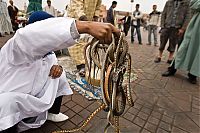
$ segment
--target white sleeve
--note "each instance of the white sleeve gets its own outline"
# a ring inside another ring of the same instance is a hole
[[[51,18],[37,22],[34,23],[29,25],[24,28],[18,30],[15,35],[13,39],[16,44],[26,55],[31,56],[28,58],[33,58],[33,59],[42,57],[49,52],[69,47],[76,43],[71,33],[71,26],[73,25],[77,26],[75,24],[75,20],[71,18],[68,18],[60,17],[58,18]]]

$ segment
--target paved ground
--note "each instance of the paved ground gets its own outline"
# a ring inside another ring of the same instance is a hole
[[[161,75],[162,72],[166,70],[167,66],[166,59],[167,61],[166,54],[161,63],[157,64],[153,62],[155,56],[158,50],[158,47],[143,45],[138,45],[137,42],[134,44],[130,44],[130,52],[132,56],[133,65],[133,69],[138,76],[138,80],[131,84],[133,91],[135,91],[137,95],[137,99],[134,107],[127,106],[124,115],[120,118],[121,132],[124,133],[200,133],[200,90],[199,83],[195,85],[190,84],[187,80],[187,73],[182,71],[178,71],[174,77],[164,78]],[[40,129],[26,131],[25,133],[49,133],[55,130],[66,129],[70,129],[79,126],[89,114],[93,112],[99,105],[96,101],[89,101],[80,95],[76,93],[72,96],[68,96],[64,97],[62,105],[61,111],[70,117],[68,121],[60,123],[53,123],[47,121]],[[103,130],[106,124],[106,113],[102,111],[90,122],[88,126],[78,133],[103,133]],[[71,69],[75,69],[71,60],[70,57],[63,57],[59,59],[60,63],[66,67]],[[6,39],[0,38],[0,46]],[[145,32],[143,32],[143,36],[147,36]],[[108,133],[113,132],[111,128]],[[146,43],[146,37],[145,39],[144,43]],[[129,36],[128,41],[130,42]]]

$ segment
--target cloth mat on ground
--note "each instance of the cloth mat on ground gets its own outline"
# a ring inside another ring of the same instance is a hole
[[[74,71],[73,72],[67,71],[66,72],[66,76],[71,88],[75,91],[82,95],[89,100],[98,100],[102,99],[101,91],[101,87],[95,86],[93,86],[87,83],[87,80],[86,82],[85,78],[79,76],[78,72]],[[131,82],[135,81],[137,79],[137,75],[133,73],[131,73]],[[124,81],[125,83],[129,82],[127,80],[127,74],[125,74],[124,77]]]

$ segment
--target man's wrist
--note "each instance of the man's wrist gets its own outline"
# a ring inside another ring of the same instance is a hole
[[[77,29],[80,34],[87,33],[88,33],[89,29],[90,31],[90,25],[89,27],[90,23],[91,22],[81,21],[76,21],[76,25]]]

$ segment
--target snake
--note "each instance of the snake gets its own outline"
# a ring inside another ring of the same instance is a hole
[[[93,119],[96,114],[102,110],[106,111],[108,112],[107,117],[107,121],[108,121],[107,125],[104,129],[104,132],[106,133],[109,127],[111,126],[115,129],[115,133],[119,133],[120,132],[119,123],[119,116],[121,116],[124,112],[126,104],[126,100],[130,106],[134,106],[134,103],[132,97],[130,84],[131,68],[131,56],[128,52],[129,47],[128,46],[128,42],[124,39],[124,35],[125,34],[121,33],[119,40],[116,40],[113,35],[113,40],[111,44],[110,45],[104,44],[100,44],[98,40],[94,38],[87,44],[85,45],[84,52],[86,66],[89,71],[89,76],[91,76],[90,71],[91,73],[91,67],[94,67],[94,72],[96,66],[101,72],[101,77],[100,84],[102,95],[102,101],[100,101],[100,106],[93,112],[87,118],[80,127],[74,129],[57,131],[53,132],[54,133],[65,133],[76,132],[81,130]],[[123,85],[124,75],[126,72],[128,75],[128,83],[127,85]],[[103,55],[99,55],[99,50],[104,50],[105,53]],[[103,58],[103,61],[99,60]],[[88,53],[89,51],[88,56],[87,55],[87,51]],[[89,62],[88,60],[89,57]]]

